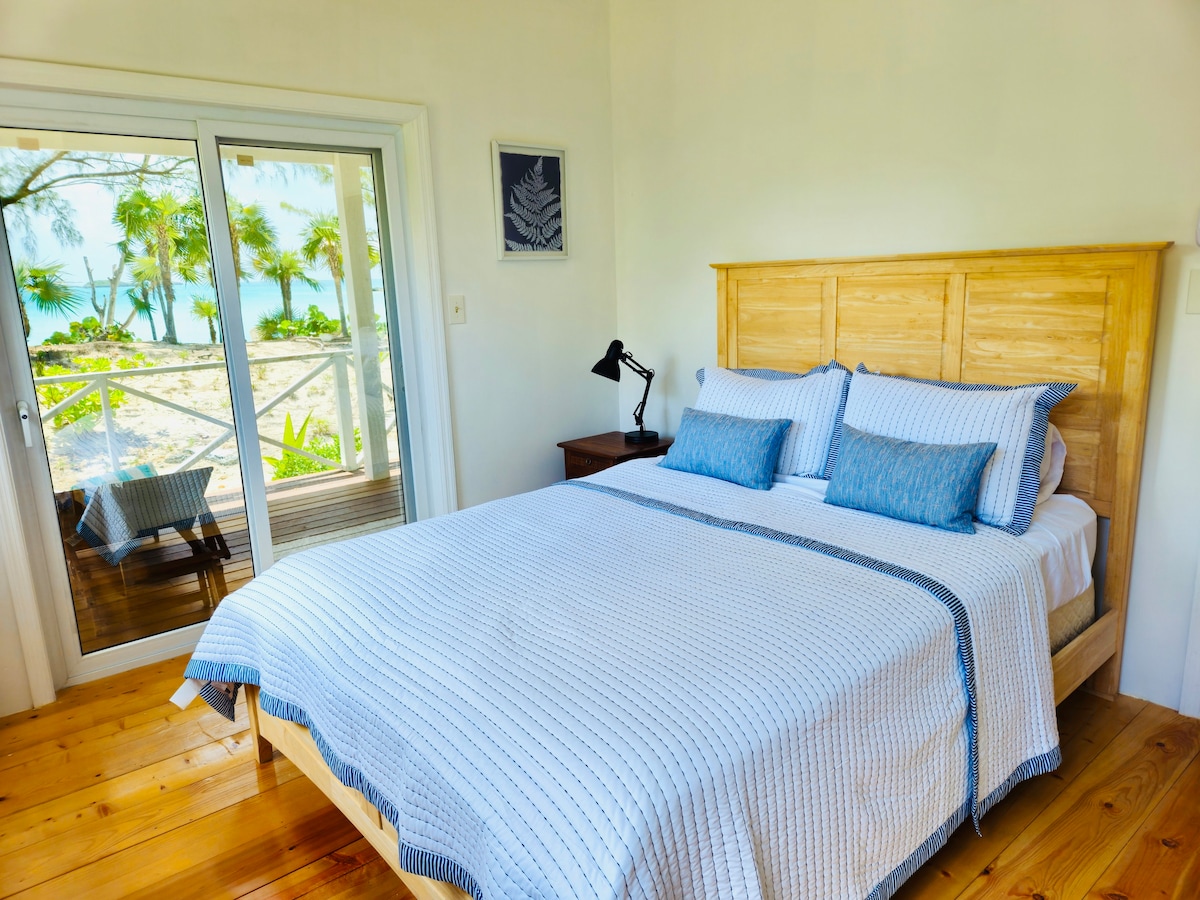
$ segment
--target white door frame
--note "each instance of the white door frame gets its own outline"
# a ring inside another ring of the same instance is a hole
[[[213,135],[234,137],[233,131],[258,126],[246,134],[258,140],[269,130],[302,129],[304,135],[324,134],[332,144],[373,147],[382,155],[387,206],[404,226],[391,229],[401,340],[402,373],[412,461],[413,500],[417,519],[434,516],[457,509],[457,500],[438,254],[426,112],[424,106],[0,58],[0,125],[85,131],[105,130],[98,122],[120,116],[129,130],[197,140],[201,155],[217,152]],[[54,682],[76,683],[182,653],[194,646],[202,624],[82,656],[78,646],[64,565],[48,558],[45,572],[14,542],[5,542],[0,552],[13,580],[42,587],[36,605],[22,611],[41,614],[45,645],[28,649],[26,667],[44,671],[45,665],[29,656],[58,660],[53,631],[58,630],[64,652]],[[30,508],[29,491],[20,489],[24,473],[49,485],[46,467],[8,456],[0,467],[0,479],[9,476],[0,494],[15,497],[26,524],[25,541],[45,543],[58,535],[51,509]],[[20,427],[14,404],[22,399],[36,407],[29,377],[12,383],[13,360],[0,373],[0,431],[0,453],[12,452]],[[219,179],[204,178],[209,217],[225,215]],[[214,264],[221,270],[220,229],[215,229]],[[45,690],[35,691],[34,705],[48,702]],[[11,357],[16,349],[9,340],[0,355]],[[208,193],[215,189],[222,200],[215,205]],[[37,618],[26,614],[20,621],[37,623]],[[32,599],[13,597],[17,606]]]

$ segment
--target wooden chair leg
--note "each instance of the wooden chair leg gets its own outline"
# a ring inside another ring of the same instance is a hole
[[[222,563],[216,560],[213,564],[210,570],[210,577],[216,588],[214,600],[218,602],[228,594],[228,588],[224,576]]]
[[[199,588],[203,598],[204,608],[212,608],[212,597],[210,580],[206,575],[206,568],[199,568],[196,572]]]

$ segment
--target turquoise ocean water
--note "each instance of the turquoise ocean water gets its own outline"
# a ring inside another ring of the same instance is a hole
[[[209,334],[206,322],[193,316],[191,310],[193,296],[213,301],[215,295],[211,288],[182,284],[176,286],[175,320],[178,339],[182,343],[209,343]],[[260,317],[283,308],[278,286],[270,281],[250,280],[240,285],[242,315],[249,340],[254,338],[252,330]],[[321,290],[315,291],[304,284],[294,283],[292,287],[294,313],[298,314],[314,303],[331,319],[337,319],[337,304],[332,279],[318,280]],[[68,319],[55,315],[42,313],[30,306],[28,313],[31,326],[29,345],[35,347],[56,331],[67,331]],[[85,287],[75,287],[76,292],[84,301],[70,319],[79,320],[93,313],[90,302],[90,291]],[[151,341],[150,324],[136,317],[129,327],[138,340]],[[122,324],[131,309],[123,296],[118,300],[117,321]],[[160,340],[164,329],[161,310],[155,312],[155,323]],[[376,312],[382,315],[381,293],[374,294]],[[106,286],[98,286],[97,291],[102,300],[106,295]]]

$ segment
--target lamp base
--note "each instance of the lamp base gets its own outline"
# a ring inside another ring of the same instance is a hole
[[[658,432],[646,430],[639,430],[625,433],[625,441],[628,443],[649,443],[656,442],[659,437]]]

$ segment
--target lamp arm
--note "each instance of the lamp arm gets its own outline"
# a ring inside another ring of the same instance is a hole
[[[653,378],[654,371],[646,368],[636,361],[629,352],[624,352],[620,359],[625,365],[637,374],[644,378],[648,377]]]
[[[630,354],[626,353],[621,356],[621,361],[633,371],[645,380],[645,389],[642,397],[634,412],[635,423],[640,431],[645,431],[643,416],[650,388],[654,375],[654,370],[646,368],[634,360]]]

